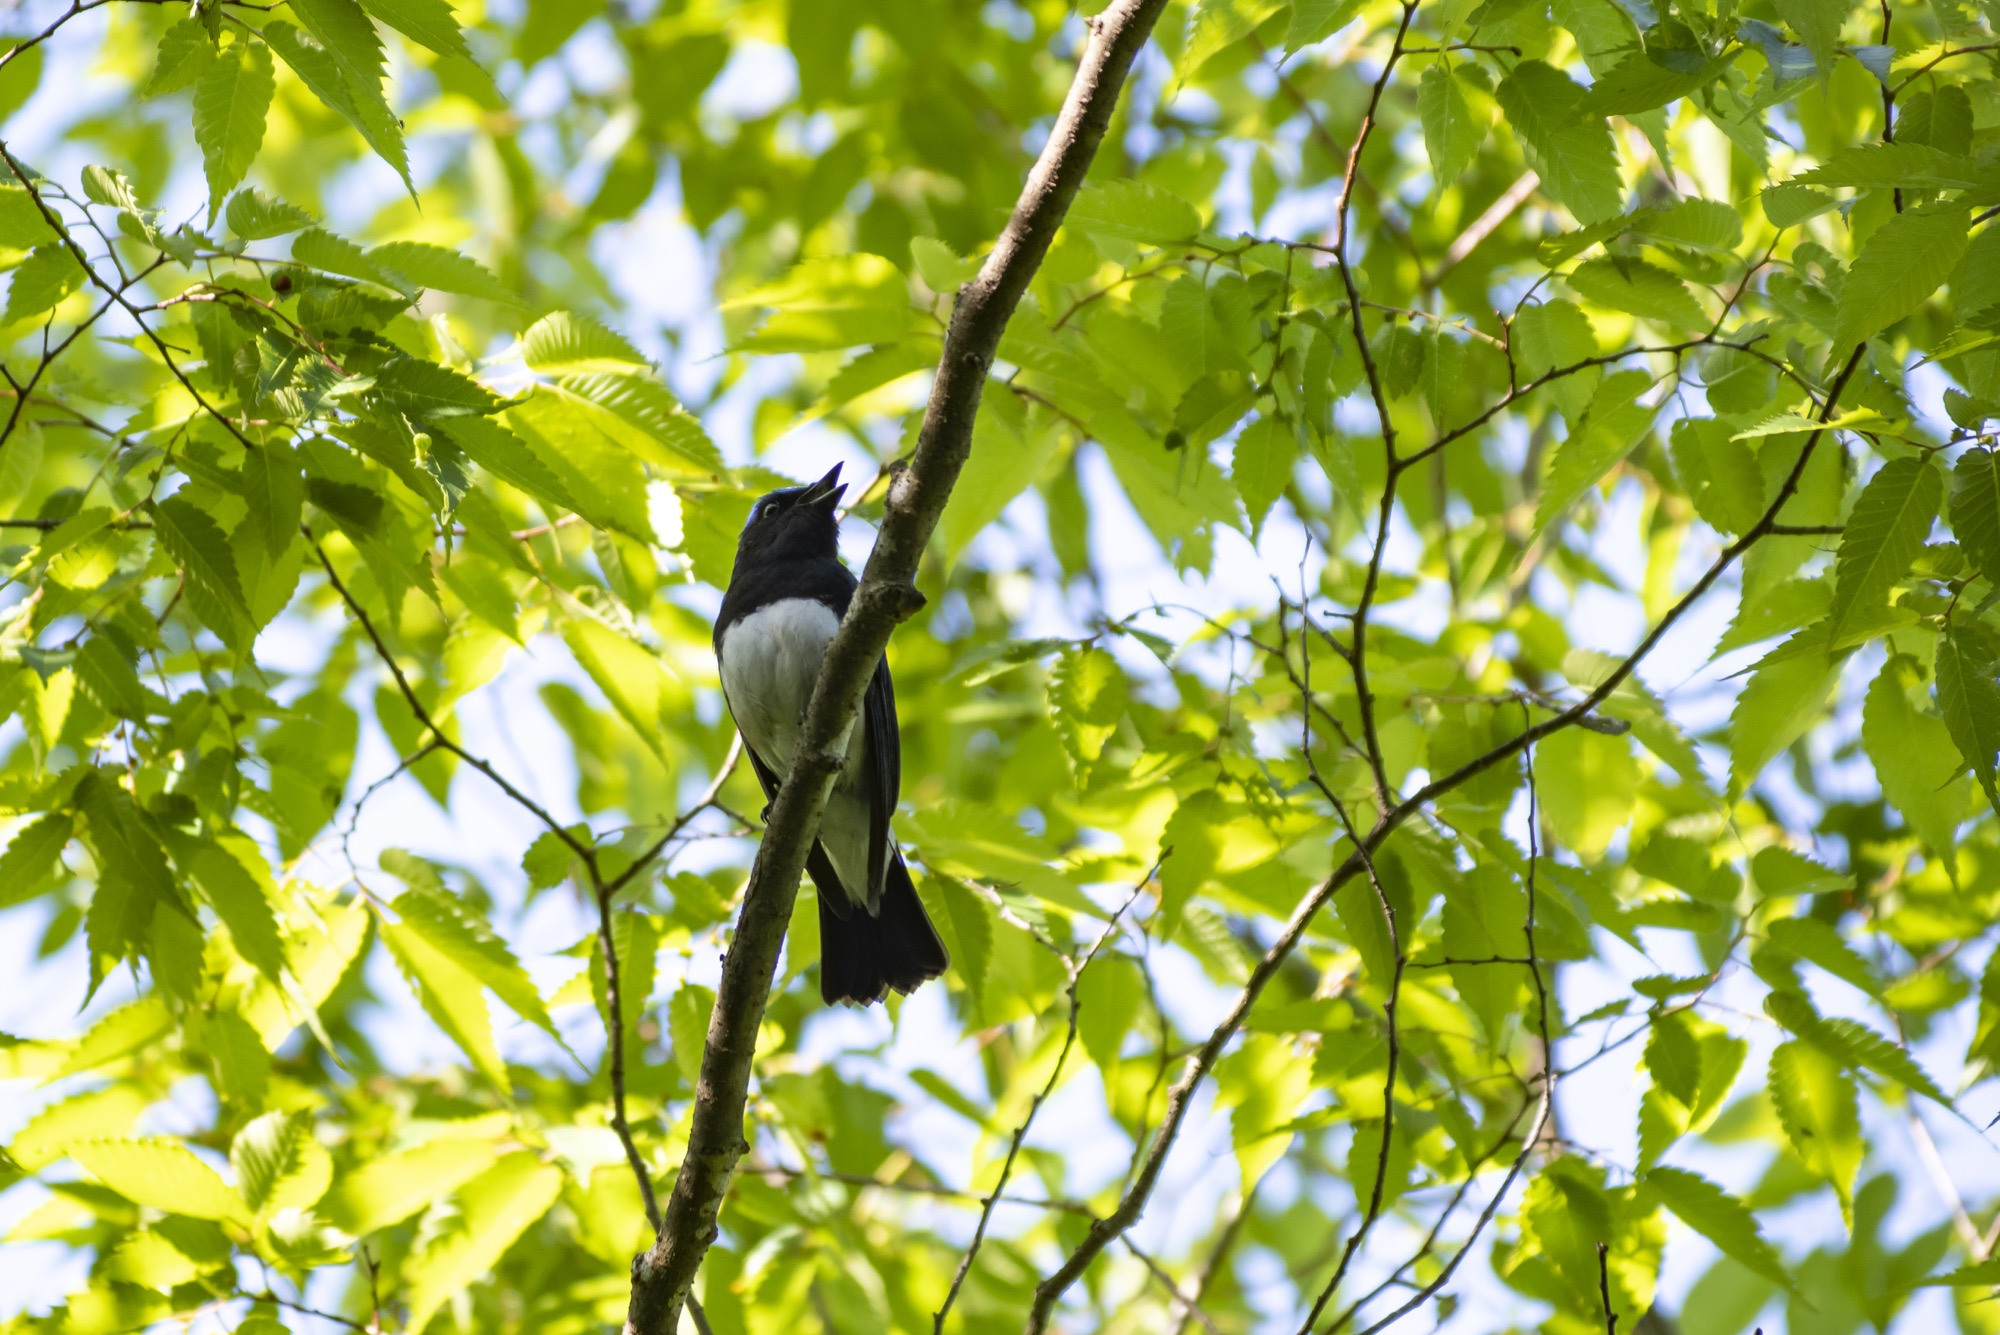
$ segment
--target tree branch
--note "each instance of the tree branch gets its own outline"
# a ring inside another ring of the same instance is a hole
[[[1026,1137],[1040,1109],[1058,1086],[1078,1034],[1078,982],[1084,970],[1118,930],[1121,918],[1158,873],[1160,864],[1171,850],[1166,849],[1111,916],[1103,929],[1081,957],[1073,960],[1065,956],[1067,1016],[1065,1035],[1048,1078],[1033,1099],[1013,1135],[994,1190],[985,1200],[974,1235],[958,1267],[946,1296],[934,1318],[934,1334],[942,1335],[947,1316],[979,1252],[996,1205],[1000,1201]]]
[[[424,706],[364,608],[341,579],[323,547],[309,528],[300,528],[329,579],[330,586],[351,611],[394,680],[400,695],[436,744],[486,776],[511,799],[535,817],[589,869],[594,883],[598,878],[595,850],[581,841],[542,806],[499,773],[491,764],[469,751],[445,733],[431,712]]]
[[[1199,1087],[1270,981],[1285,963],[1318,913],[1341,887],[1360,874],[1394,831],[1424,806],[1545,737],[1577,723],[1613,694],[1687,612],[1743,553],[1769,533],[1792,496],[1826,428],[1810,433],[1791,469],[1760,521],[1727,547],[1626,658],[1578,703],[1429,783],[1394,806],[1341,863],[1301,901],[1266,954],[1258,961],[1227,1014],[1188,1060],[1168,1097],[1168,1110],[1145,1153],[1141,1168],[1115,1210],[1092,1227],[1059,1269],[1038,1287],[1028,1326],[1031,1335],[1046,1331],[1055,1302],[1109,1243],[1135,1222],[1143,1211]],[[1862,359],[1866,345],[1856,346],[1831,384],[1818,416],[1821,423],[1831,419],[1841,394]],[[1546,1080],[1535,1120],[1523,1144],[1530,1147],[1539,1139],[1549,1111]],[[1524,1150],[1481,1219],[1482,1228],[1526,1162]],[[1406,1306],[1363,1333],[1369,1335],[1411,1308]]]
[[[626,1335],[671,1335],[703,1257],[718,1233],[717,1217],[736,1163],[745,1150],[743,1117],[756,1041],[808,849],[865,688],[895,626],[923,605],[913,586],[918,564],[966,458],[984,385],[1005,327],[1056,234],[1104,136],[1131,67],[1164,5],[1164,0],[1119,0],[1088,21],[1090,34],[1062,109],[1005,228],[975,278],[959,291],[911,465],[891,480],[882,527],[853,600],[824,658],[790,772],[777,796],[752,870],[704,1045],[686,1153],[653,1248],[634,1259]]]

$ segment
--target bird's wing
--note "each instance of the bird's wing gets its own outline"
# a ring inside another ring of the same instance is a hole
[[[749,745],[746,739],[744,745],[744,753],[748,757],[768,801],[774,801],[782,782],[783,776],[776,773]]]
[[[900,797],[900,747],[899,724],[890,673],[885,658],[877,664],[864,698],[868,760],[867,782],[870,801],[868,872],[871,903],[879,903],[894,845],[890,825]]]
[[[819,841],[815,839],[808,852],[807,869],[821,898],[837,918],[845,920],[853,910],[854,901],[848,896],[838,875]],[[769,801],[774,801],[785,777],[777,774],[746,742],[744,750]]]

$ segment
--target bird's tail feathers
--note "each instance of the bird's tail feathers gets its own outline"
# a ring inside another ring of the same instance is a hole
[[[855,905],[843,916],[835,912],[823,890],[820,895],[821,989],[824,1002],[864,1006],[882,1000],[890,988],[905,995],[927,980],[942,975],[950,957],[924,909],[900,852],[895,852],[888,867],[879,912],[873,916]]]

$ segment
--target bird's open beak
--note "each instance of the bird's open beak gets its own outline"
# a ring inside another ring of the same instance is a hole
[[[837,507],[846,489],[839,481],[842,466],[836,464],[827,474],[810,486],[800,498],[801,504],[820,508],[830,513]]]

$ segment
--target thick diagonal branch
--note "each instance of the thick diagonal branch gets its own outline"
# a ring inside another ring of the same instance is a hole
[[[979,403],[1002,333],[1050,245],[1095,156],[1135,57],[1146,41],[1165,0],[1118,0],[1090,22],[1089,36],[1067,98],[1004,230],[975,278],[960,290],[911,465],[891,481],[883,524],[860,585],[825,657],[790,772],[777,796],[749,881],[704,1045],[687,1150],[655,1243],[633,1263],[626,1335],[671,1335],[703,1257],[716,1236],[720,1205],[745,1144],[744,1111],[755,1046],[796,891],[839,759],[837,742],[849,735],[866,686],[895,626],[923,604],[913,585],[919,562],[967,456]]]

